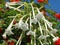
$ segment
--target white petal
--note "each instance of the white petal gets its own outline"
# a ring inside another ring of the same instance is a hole
[[[24,23],[21,27],[21,28],[23,31],[27,31],[29,28],[28,29],[28,24]]]
[[[1,36],[6,39],[6,35],[5,33]]]
[[[40,38],[38,39],[44,39],[50,36],[48,35],[42,35],[38,37]]]
[[[56,34],[58,30],[54,29],[50,31],[52,32],[50,33]]]
[[[60,38],[58,37],[54,37],[53,40],[54,42],[58,40]]]
[[[26,34],[29,35],[34,35],[36,33],[32,31],[30,31]]]
[[[40,19],[44,19],[44,16],[39,14],[37,14],[36,17],[40,22]]]
[[[39,39],[45,39],[45,37],[46,36],[43,35],[39,36]]]
[[[7,30],[5,31],[6,35],[9,35],[14,34],[11,30]]]
[[[31,19],[31,23],[37,24],[36,23],[38,22],[36,18],[35,19]]]
[[[9,7],[9,5],[7,1],[5,5],[7,7]]]

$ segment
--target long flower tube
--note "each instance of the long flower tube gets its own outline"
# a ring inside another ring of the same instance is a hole
[[[34,45],[36,45],[36,29],[33,31],[35,32],[34,35]]]
[[[35,15],[33,5],[31,4],[33,15],[33,16],[35,20]]]
[[[21,45],[21,43],[23,36],[23,32],[22,32],[19,39],[18,40],[16,44],[16,45],[20,44],[18,45]],[[26,18],[28,19],[24,22],[27,24],[29,18]],[[23,18],[26,16],[23,16],[20,21],[24,19]]]
[[[33,19],[31,19],[31,23],[37,24],[36,23],[38,22],[34,12],[34,8],[32,4],[31,5],[32,9]]]
[[[47,36],[49,32],[47,30],[48,30],[47,25],[44,21],[45,25],[46,30],[44,31],[47,33]],[[51,44],[51,41],[48,42]],[[44,39],[47,40],[47,39],[48,38]],[[49,35],[48,37],[50,37]],[[46,43],[45,42],[45,44],[46,44]]]
[[[21,17],[19,21],[15,26],[15,28],[22,29],[23,31],[27,31],[29,28],[28,27],[28,23],[24,23],[23,20],[23,18],[27,16],[28,15],[24,15],[22,18]]]
[[[42,17],[40,18],[45,21],[48,25],[49,26],[51,27],[52,25],[52,23],[51,23],[47,20],[45,18],[42,12],[41,13],[37,7],[38,14]]]
[[[45,19],[44,21],[45,21],[50,29],[53,30],[52,25],[52,24]]]
[[[15,34],[11,31],[12,29],[13,21],[14,21],[17,16],[17,14],[13,19],[9,26],[8,26],[6,30],[5,28],[5,31],[3,35],[2,35],[5,39],[7,34],[8,35]]]
[[[31,23],[31,12],[30,15],[30,29],[28,33],[26,34],[29,35],[34,35],[34,33],[31,29],[32,24]]]
[[[31,12],[30,14],[30,29],[27,33],[27,35],[33,35],[34,37],[34,42],[35,42],[35,32],[34,33],[31,29],[32,24],[31,23]],[[34,45],[32,43],[33,43],[33,40],[31,39],[31,45]],[[34,44],[35,45],[37,44],[35,43]]]
[[[19,12],[22,11],[19,8],[22,7],[24,4],[22,4],[21,2],[20,3],[17,3],[17,2],[7,2],[5,5],[5,6],[13,9],[19,11]],[[17,5],[17,4],[21,6],[18,6],[17,8],[13,7],[11,5]],[[21,3],[21,4],[20,4]]]
[[[42,28],[40,22],[38,21],[39,26],[41,34],[42,35],[43,35]]]
[[[42,29],[39,19],[38,22],[39,26],[41,34],[42,36],[43,34]],[[40,14],[41,18],[44,18],[43,14],[41,17],[41,13],[38,9],[37,7],[38,14]]]
[[[20,5],[24,3],[22,2],[6,2],[5,6],[8,7],[10,5],[18,5],[16,4]]]
[[[20,12],[21,10],[17,8],[10,6],[8,7],[11,8]]]
[[[50,33],[47,27],[47,25],[45,21],[44,24],[45,23],[46,30],[52,37],[56,37],[51,33]]]
[[[41,45],[43,45],[42,41],[40,40]]]

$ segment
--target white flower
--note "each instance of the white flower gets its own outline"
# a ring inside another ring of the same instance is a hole
[[[57,29],[53,29],[52,31],[51,29],[51,33],[56,34],[56,33],[58,30]]]
[[[31,23],[37,24],[36,23],[38,22],[36,17],[35,19],[31,19]]]
[[[40,22],[41,17],[42,18],[40,14],[37,14],[36,17]]]
[[[6,34],[5,32],[2,36],[5,40],[6,38]]]
[[[54,37],[53,40],[54,42],[58,40],[60,38],[58,37]]]
[[[5,6],[8,7],[9,7],[9,3],[8,5],[9,2],[6,2]]]
[[[6,35],[8,35],[15,34],[10,30],[5,30],[4,34],[2,35],[4,39],[5,37],[6,39]]]
[[[36,17],[40,22],[40,19],[45,19],[45,17],[44,16],[42,11],[41,13],[37,7],[38,15],[37,13]]]
[[[49,29],[53,30],[52,26],[53,24],[48,21],[49,20],[43,19],[46,24],[47,24],[48,28],[51,28]]]
[[[29,30],[28,25],[28,23],[24,23],[21,19],[21,21],[15,25],[15,28],[22,29],[24,31],[25,31]]]
[[[34,35],[36,33],[32,31],[29,31],[29,33],[28,31],[26,35]]]
[[[43,43],[43,45],[50,45],[48,44],[50,43],[47,42]]]
[[[24,25],[24,23],[21,19],[18,24],[18,28],[19,28],[23,27],[21,26]]]
[[[5,33],[8,35],[15,34],[10,30],[5,30]]]
[[[41,35],[41,37],[40,35],[38,39],[44,39],[50,36],[48,35]]]
[[[47,20],[45,18],[44,20],[47,24],[47,25],[51,27],[53,24]]]
[[[24,23],[22,24],[21,25],[21,29],[24,31],[29,30],[28,25],[28,23]]]
[[[12,25],[15,18],[14,18],[10,24],[5,31],[3,35],[3,36],[7,37],[5,36],[8,35],[15,34],[11,31],[12,29],[11,30],[12,26]]]

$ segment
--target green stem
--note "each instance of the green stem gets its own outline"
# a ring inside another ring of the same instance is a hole
[[[22,32],[20,37],[19,38],[19,39],[16,44],[16,45],[20,44],[18,45],[21,45],[21,43],[23,36],[24,32]]]

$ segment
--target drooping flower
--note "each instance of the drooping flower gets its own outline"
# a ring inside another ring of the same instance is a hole
[[[39,36],[39,40],[40,38],[41,40],[46,38],[50,36],[48,35],[43,35]]]
[[[37,7],[38,15],[37,13],[36,17],[40,22],[40,19],[45,19],[45,17],[44,16],[42,11],[41,13]]]
[[[23,31],[27,31],[29,28],[28,27],[28,23],[24,23],[21,19],[15,26],[15,28],[22,29]]]
[[[51,33],[56,34],[58,30],[57,29],[53,29],[52,31],[51,29]]]
[[[30,30],[31,31],[28,31],[26,35],[34,35],[36,33],[34,32]]]
[[[22,24],[21,25],[21,29],[24,31],[29,30],[28,25],[28,23],[24,23]]]
[[[40,20],[42,19],[42,15],[38,14],[36,16],[37,20],[41,21]]]
[[[36,23],[38,22],[36,17],[35,19],[31,19],[31,23],[37,24]]]
[[[5,31],[3,35],[1,36],[6,37],[6,35],[10,35],[15,33],[12,32],[12,28],[13,22],[15,19],[15,17],[7,28],[6,30],[5,28]]]

